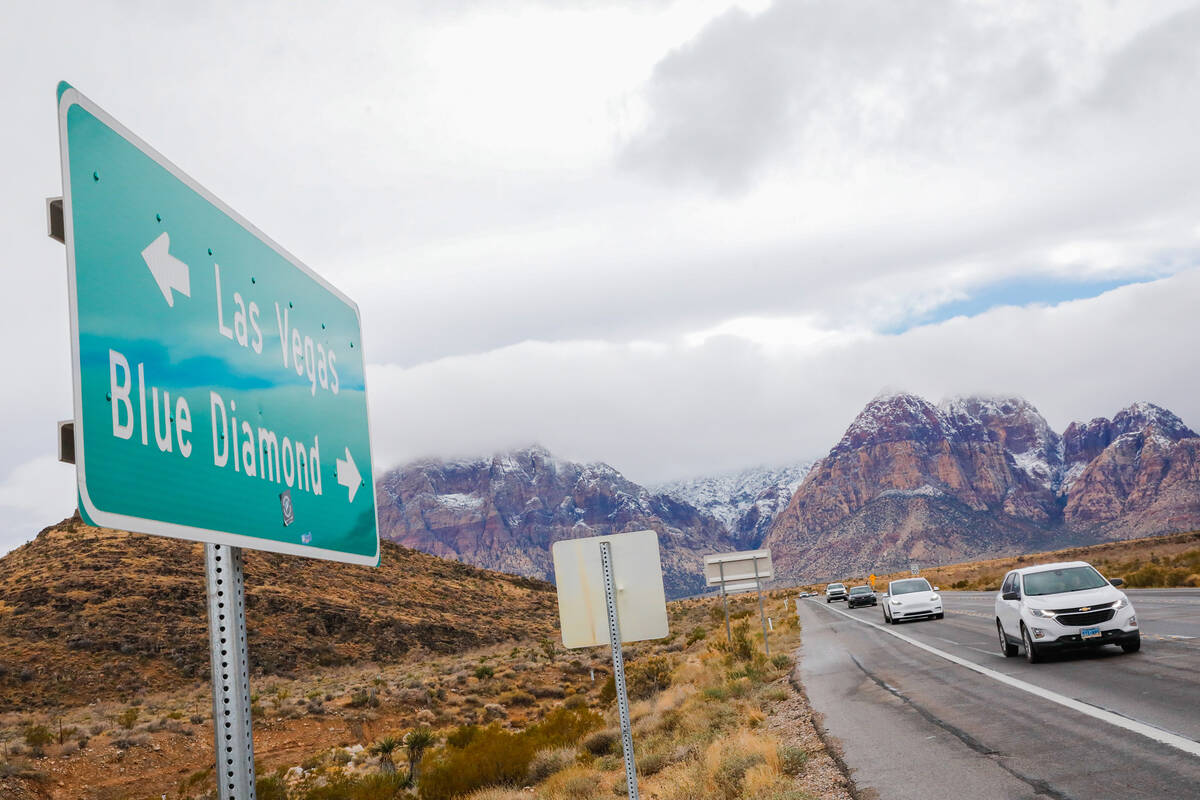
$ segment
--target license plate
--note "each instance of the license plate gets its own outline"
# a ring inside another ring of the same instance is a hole
[[[1081,636],[1083,639],[1098,638],[1102,635],[1098,627],[1092,627],[1090,628],[1085,628],[1081,629]]]

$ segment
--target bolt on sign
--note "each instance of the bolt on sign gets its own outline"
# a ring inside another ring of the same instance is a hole
[[[63,177],[64,238],[67,248],[75,420],[75,451],[80,511],[93,524],[173,537],[369,565],[378,564],[379,551],[360,318],[357,305],[76,90],[59,85],[59,126]]]

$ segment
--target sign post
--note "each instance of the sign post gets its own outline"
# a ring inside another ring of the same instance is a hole
[[[563,643],[569,649],[609,644],[612,655],[628,794],[630,800],[639,799],[622,645],[626,642],[662,638],[669,634],[657,534],[651,530],[556,542],[552,547]]]
[[[599,543],[602,565],[606,610],[614,671],[615,692],[618,705],[627,786],[630,800],[639,800],[635,761],[623,655],[623,641],[621,635],[618,609],[616,603],[616,593],[612,567],[611,544],[605,541]]]
[[[769,655],[769,636],[762,596],[762,581],[773,577],[773,569],[769,549],[712,554],[704,557],[704,572],[707,585],[720,587],[726,617],[727,639],[732,642],[729,623],[729,615],[726,596],[736,592],[753,590],[757,591],[765,653]]]
[[[49,234],[66,245],[75,415],[70,425],[81,517],[90,524],[205,543],[217,785],[221,800],[255,797],[241,550],[247,548],[374,566],[380,559],[359,310],[357,305],[75,89],[62,82],[57,90],[63,196],[48,203]]]
[[[719,562],[720,580],[721,592],[725,621],[725,625],[727,633],[727,643],[732,644],[730,620],[729,611],[727,601],[727,595],[725,587],[724,570],[724,564]]]
[[[207,598],[211,660],[212,697],[214,731],[214,751],[217,765],[216,778],[220,798],[255,798],[255,777],[251,720],[247,639],[244,610],[243,551],[223,545],[205,544]]]

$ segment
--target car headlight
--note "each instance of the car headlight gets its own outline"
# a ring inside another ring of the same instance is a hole
[[[930,598],[933,601],[940,601],[940,596],[936,594],[932,594]]]
[[[1055,619],[1055,612],[1043,609],[1031,608],[1029,610],[1032,616],[1042,618],[1051,619]]]
[[[901,601],[897,599],[890,599],[889,602],[894,605],[898,605],[896,606],[903,605]]]
[[[1115,610],[1120,610],[1129,606],[1130,604],[1128,598],[1123,595],[1117,602],[1114,607]]]

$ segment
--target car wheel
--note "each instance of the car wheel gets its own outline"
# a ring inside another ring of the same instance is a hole
[[[1120,644],[1123,651],[1128,654],[1138,652],[1141,646],[1140,633],[1133,638],[1125,641]]]
[[[828,605],[831,601],[830,597],[829,599],[828,597],[826,601]]]
[[[934,616],[935,619],[939,620],[944,619],[944,611],[943,613],[939,613]]]
[[[996,624],[1000,645],[1001,652],[1006,657],[1014,657],[1018,654],[1019,646],[1010,643],[1003,630],[1000,620],[996,619]]]
[[[1030,663],[1038,663],[1043,660],[1042,656],[1037,647],[1033,644],[1031,636],[1026,628],[1022,623],[1021,632],[1025,653],[1026,661]]]

